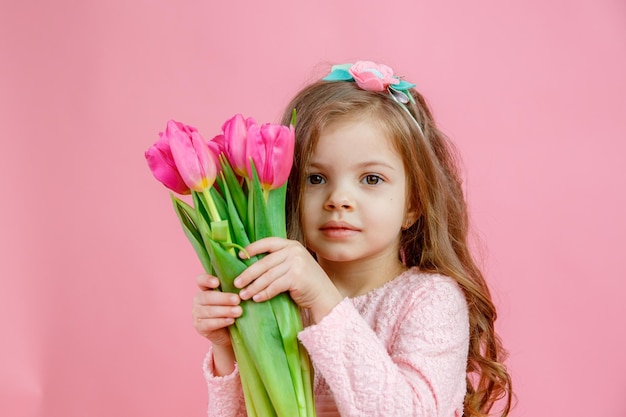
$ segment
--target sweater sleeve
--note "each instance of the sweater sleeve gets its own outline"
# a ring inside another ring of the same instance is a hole
[[[223,376],[214,376],[214,369],[212,349],[210,347],[203,364],[204,375],[208,386],[208,417],[239,417],[246,416],[245,403],[237,365],[231,374]]]
[[[402,290],[403,294],[388,294],[394,299],[393,308],[377,312],[384,320],[376,319],[377,326],[392,326],[390,340],[387,346],[359,313],[349,299],[345,299],[317,324],[307,328],[299,334],[299,338],[307,349],[317,370],[326,381],[332,392],[338,409],[342,416],[395,416],[446,417],[462,415],[465,386],[468,339],[468,318],[466,301],[460,289],[450,280],[430,284],[413,293]]]

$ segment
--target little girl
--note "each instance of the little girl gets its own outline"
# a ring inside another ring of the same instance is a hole
[[[268,238],[253,243],[246,248],[249,255],[268,254],[247,269],[235,280],[240,295],[212,291],[218,286],[217,278],[205,275],[198,277],[200,291],[194,299],[194,324],[198,332],[212,342],[204,366],[209,389],[209,416],[245,416],[244,400],[227,327],[241,314],[240,300],[252,299],[260,302],[286,291],[306,313],[308,325],[298,336],[310,355],[315,371],[314,389],[318,416],[481,416],[488,413],[495,401],[502,401],[502,416],[507,415],[511,404],[511,380],[502,362],[504,351],[494,329],[496,314],[487,285],[468,248],[468,214],[451,145],[437,128],[423,97],[407,82],[393,75],[391,68],[368,61],[334,67],[328,76],[302,90],[287,107],[283,122],[288,125],[294,107],[298,115],[294,164],[288,184],[287,209],[288,239]]]

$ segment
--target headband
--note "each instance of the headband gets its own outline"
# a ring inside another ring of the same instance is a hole
[[[386,90],[391,98],[406,112],[415,123],[423,137],[424,135],[421,127],[406,105],[410,102],[415,102],[409,90],[415,87],[416,85],[401,79],[393,74],[393,70],[389,66],[368,61],[358,61],[353,64],[332,65],[331,72],[322,80],[326,81],[341,81],[356,82],[357,86],[363,90],[375,92],[382,92]]]

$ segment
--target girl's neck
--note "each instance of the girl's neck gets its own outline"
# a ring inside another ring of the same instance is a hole
[[[392,280],[407,269],[399,259],[375,259],[361,260],[349,262],[335,262],[324,260],[319,260],[320,264],[342,295],[350,298],[365,294],[379,287]]]

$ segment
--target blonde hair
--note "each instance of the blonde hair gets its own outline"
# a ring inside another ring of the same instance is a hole
[[[414,100],[407,106],[415,120],[411,119],[402,107],[391,99],[387,92],[372,92],[359,89],[355,83],[319,81],[304,88],[287,106],[283,119],[284,125],[289,123],[293,109],[297,110],[296,142],[293,168],[289,179],[287,193],[287,229],[289,237],[304,242],[301,227],[299,209],[301,205],[308,161],[325,126],[334,121],[357,116],[378,122],[393,140],[397,151],[403,158],[407,175],[408,200],[414,205],[410,209],[419,211],[419,218],[412,226],[402,232],[400,256],[407,267],[418,266],[420,270],[440,273],[455,279],[463,290],[468,304],[470,336],[467,370],[467,392],[465,397],[464,412],[465,417],[487,416],[496,401],[503,400],[501,416],[507,416],[511,406],[511,379],[503,363],[506,353],[493,327],[497,316],[487,284],[468,247],[468,235],[469,225],[467,208],[461,185],[456,150],[448,139],[436,126],[431,113],[423,97],[415,89],[410,90]]]

